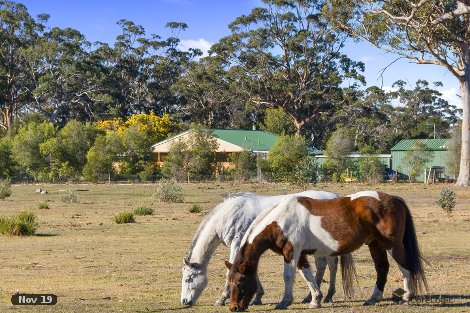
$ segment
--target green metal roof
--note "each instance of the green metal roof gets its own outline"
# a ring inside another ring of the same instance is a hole
[[[272,147],[278,138],[279,137],[269,132],[264,131],[252,130],[241,130],[219,129],[212,129],[213,135],[220,139],[241,147],[247,150],[254,151],[264,151],[268,152]]]
[[[393,151],[404,151],[413,150],[415,142],[421,142],[425,143],[428,149],[432,151],[444,151],[448,150],[448,146],[450,141],[449,139],[405,139],[400,141],[390,150]]]

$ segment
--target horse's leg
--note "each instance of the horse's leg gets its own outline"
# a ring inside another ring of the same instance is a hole
[[[308,308],[314,308],[321,307],[322,294],[319,287],[317,283],[317,277],[314,276],[311,270],[310,266],[308,262],[305,254],[301,254],[298,264],[298,268],[303,278],[307,283],[310,290],[311,298],[312,298]],[[323,271],[324,273],[324,264],[323,266]],[[317,269],[318,272],[318,266]]]
[[[293,292],[292,294],[294,280],[295,280],[296,265],[297,265],[300,257],[300,253],[301,249],[296,249],[292,251],[290,247],[289,251],[283,252],[285,261],[284,264],[284,281],[285,289],[284,294],[282,299],[275,307],[275,309],[287,309],[287,307],[293,303]],[[286,255],[292,256],[289,261],[286,259]]]
[[[225,305],[225,301],[230,297],[229,283],[228,278],[229,270],[227,270],[226,275],[226,279],[224,288],[222,294],[219,299],[215,302],[214,306],[223,306]],[[233,240],[231,244],[229,261],[233,264],[233,263],[238,252],[240,247],[240,242],[237,240]]]
[[[336,292],[336,278],[338,266],[338,257],[327,257],[327,261],[330,274],[330,278],[329,287],[327,295],[324,300],[325,303],[332,302],[333,302],[333,297]]]
[[[264,288],[263,288],[259,278],[259,276],[260,275],[256,274],[257,284],[257,289],[255,297],[251,304],[254,305],[262,305],[261,297],[262,298],[264,294]]]
[[[377,274],[377,278],[375,287],[373,293],[369,299],[363,305],[373,305],[382,299],[383,295],[384,288],[386,283],[389,269],[389,263],[387,257],[387,251],[376,241],[374,241],[369,244],[369,249],[374,262],[375,267]]]
[[[403,277],[403,288],[405,292],[402,297],[403,301],[407,303],[411,300],[414,295],[411,291],[410,284],[410,271],[405,268],[406,261],[405,250],[403,244],[398,244],[390,250],[388,250],[389,253],[396,262],[398,264],[399,268],[402,273]]]
[[[321,284],[323,280],[325,270],[327,265],[327,261],[325,257],[314,256],[316,269],[315,279],[317,284],[318,289],[320,289]],[[303,299],[301,303],[310,303],[312,300],[312,295],[310,291],[309,294]],[[300,265],[301,260],[302,262],[302,256],[299,261],[299,265]],[[307,260],[305,259],[306,261],[308,265],[309,265]],[[300,266],[299,267],[299,271],[301,269]]]

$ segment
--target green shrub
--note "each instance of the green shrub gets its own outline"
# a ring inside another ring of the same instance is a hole
[[[10,181],[6,180],[0,180],[0,199],[4,199],[11,196],[12,192],[11,189],[11,185]]]
[[[154,211],[152,208],[143,206],[145,207],[140,207],[135,209],[134,212],[135,215],[142,216],[147,215],[151,215],[155,212]]]
[[[257,171],[256,162],[257,162],[256,155],[248,151],[241,151],[243,152],[231,153],[230,158],[231,163],[236,167],[231,171],[231,175],[233,178],[235,180],[243,182],[243,181],[247,181],[253,177],[256,177],[256,169]]]
[[[181,203],[183,202],[182,187],[174,180],[161,180],[158,184],[157,190],[154,196],[158,199],[163,202]]]
[[[317,183],[319,179],[319,174],[320,168],[318,164],[316,163],[314,158],[310,157],[306,157],[295,167],[293,181],[298,184],[302,185],[310,183]]]
[[[114,218],[114,221],[118,224],[129,223],[133,223],[135,222],[135,218],[133,213],[129,211],[122,211],[124,212],[117,213]]]
[[[193,205],[188,209],[189,213],[200,213],[202,210],[200,206],[201,205],[195,204]]]
[[[0,233],[5,235],[26,236],[31,236],[35,234],[38,225],[36,222],[36,216],[33,212],[27,211],[21,211],[18,215],[10,217],[6,217],[0,218]]]
[[[50,209],[49,205],[46,203],[43,202],[38,204],[38,209]]]
[[[364,182],[375,184],[383,182],[385,174],[386,168],[384,164],[382,164],[377,156],[374,155],[378,153],[373,148],[369,146],[365,146],[360,150],[360,154],[364,156],[359,159],[358,165],[358,169],[359,179]]]
[[[441,191],[440,197],[437,201],[437,204],[446,212],[450,214],[453,210],[456,204],[456,197],[455,192],[444,187]]]
[[[76,194],[72,191],[69,191],[68,194],[64,195],[61,196],[61,201],[67,203],[76,203],[78,202],[78,198]]]
[[[305,139],[299,135],[294,135],[292,136],[280,136],[270,151],[267,157],[267,161],[273,178],[280,182],[290,182],[295,181],[295,172],[297,164],[302,163],[304,158],[307,156],[307,143]]]
[[[155,162],[150,162],[145,164],[143,170],[137,174],[142,182],[149,181],[155,182],[157,179],[161,177],[160,169]]]

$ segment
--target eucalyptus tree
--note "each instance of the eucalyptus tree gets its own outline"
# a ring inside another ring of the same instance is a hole
[[[144,27],[140,26],[129,20],[120,20],[118,23],[122,29],[122,33],[116,37],[116,41],[112,47],[102,43],[98,50],[110,72],[111,79],[109,83],[110,95],[114,100],[114,107],[111,113],[123,117],[136,113],[147,113],[152,110],[158,114],[171,113],[178,109],[178,99],[170,89],[187,69],[187,64],[194,58],[202,54],[199,49],[192,49],[183,52],[179,48],[179,32],[184,30],[188,27],[185,23],[169,22],[166,26],[172,33],[167,39],[155,34],[147,36]]]
[[[35,44],[44,29],[43,23],[48,19],[48,15],[41,15],[36,19],[30,16],[26,7],[22,4],[7,0],[0,0],[0,128],[4,131],[8,131],[14,119],[19,113],[31,97],[31,90],[34,86],[34,79],[27,56],[25,52],[27,48]]]
[[[461,110],[445,101],[440,92],[432,88],[426,80],[418,80],[414,86],[409,86],[403,81],[397,81],[392,85],[396,90],[387,92],[375,85],[364,90],[356,91],[347,95],[344,105],[337,112],[333,118],[338,125],[346,125],[355,132],[355,142],[356,146],[369,145],[382,152],[388,152],[397,141],[403,138],[448,138],[450,129],[456,125]],[[434,86],[441,86],[441,82],[435,82]]]
[[[398,89],[390,93],[391,97],[397,100],[400,103],[394,109],[395,121],[393,121],[396,127],[400,129],[401,136],[404,138],[431,138],[436,137],[438,138],[449,137],[449,130],[456,125],[459,119],[458,117],[461,111],[456,106],[449,103],[441,97],[443,95],[438,91],[431,88],[426,80],[418,80],[413,88],[408,89],[407,84],[403,81],[397,81],[392,86]],[[442,86],[441,82],[435,82],[434,86]]]
[[[381,152],[388,153],[390,148],[396,143],[396,140],[400,133],[400,129],[392,122],[395,115],[395,108],[391,105],[392,99],[391,94],[376,86],[371,86],[364,90],[354,90],[345,94],[345,100],[343,104],[335,113],[334,118],[335,128],[348,127],[353,133],[353,144],[358,147],[366,145],[371,146]]]
[[[178,118],[185,122],[199,123],[204,125],[209,128],[237,128],[247,126],[246,123],[250,120],[247,116],[247,110],[245,106],[246,98],[246,94],[240,92],[236,78],[231,75],[217,57],[206,57],[196,62],[191,62],[187,73],[181,77],[173,87],[173,91],[179,96],[179,100],[181,105],[177,113]]]
[[[358,83],[364,83],[362,75],[363,66],[362,62],[354,62],[341,52],[346,38],[329,27],[322,13],[323,1],[293,0],[263,0],[263,6],[255,8],[247,15],[242,15],[230,24],[231,35],[223,38],[211,48],[212,54],[224,61],[230,75],[237,76],[238,88],[245,93],[249,104],[261,108],[282,108],[292,119],[297,132],[310,133],[320,138],[336,107],[341,104],[344,83],[356,88]]]
[[[63,126],[70,120],[75,119],[81,121],[91,121],[99,119],[103,113],[99,106],[106,100],[105,96],[106,91],[104,83],[107,77],[107,69],[94,59],[90,51],[91,45],[79,31],[70,28],[62,29],[55,27],[44,33],[36,44],[26,49],[27,54],[36,78],[35,87],[32,91],[32,100],[30,104],[30,108],[45,115],[48,119],[57,124]]]
[[[417,64],[432,64],[442,66],[448,70],[460,83],[460,90],[463,109],[462,134],[462,143],[459,175],[457,181],[457,185],[464,186],[470,186],[470,3],[466,0],[413,0],[409,1],[393,0],[372,1],[368,0],[329,0],[328,13],[332,22],[341,29],[358,38],[364,39],[380,49],[397,54],[400,57],[408,59]]]

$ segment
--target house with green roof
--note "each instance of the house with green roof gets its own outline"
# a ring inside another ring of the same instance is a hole
[[[409,166],[403,162],[405,155],[408,151],[416,150],[416,143],[421,142],[425,144],[428,150],[433,152],[432,159],[426,164],[427,176],[429,175],[429,170],[431,170],[438,174],[440,179],[448,176],[446,173],[446,168],[449,158],[449,148],[450,139],[405,139],[400,141],[391,149],[392,161],[392,170],[396,172],[400,179],[407,179],[409,172]],[[418,181],[425,181],[425,174],[423,169],[423,173],[416,177]]]
[[[210,132],[218,144],[217,152],[226,155],[237,152],[248,151],[261,155],[261,157],[265,157],[279,137],[269,132],[256,130],[242,130],[220,129],[211,129]],[[189,130],[152,145],[151,150],[156,156],[156,162],[161,165],[169,151],[172,144],[178,141],[187,139],[190,136],[191,130]],[[220,158],[224,160],[228,158]]]

